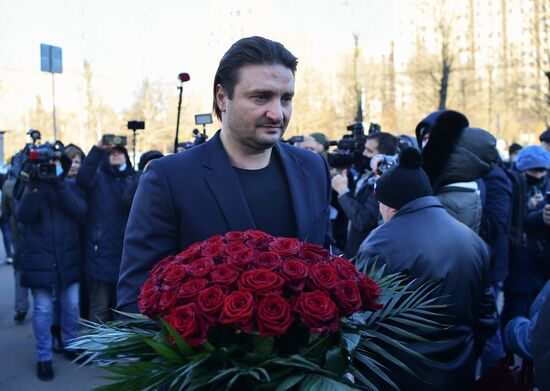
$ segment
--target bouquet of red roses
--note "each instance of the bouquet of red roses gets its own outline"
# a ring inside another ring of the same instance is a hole
[[[381,364],[373,358],[378,354],[391,362],[392,356],[380,349],[377,343],[402,346],[395,336],[400,331],[395,322],[417,323],[419,327],[433,327],[433,321],[425,322],[418,315],[414,320],[409,316],[411,309],[426,313],[436,307],[425,303],[430,287],[410,292],[401,277],[374,275],[380,285],[343,258],[332,255],[322,247],[290,238],[274,237],[261,231],[249,230],[218,235],[194,244],[175,256],[169,256],[157,263],[149,273],[149,279],[142,285],[138,303],[142,316],[132,316],[132,320],[101,325],[89,323],[92,333],[79,339],[73,347],[85,349],[89,361],[107,352],[113,354],[113,361],[102,364],[117,375],[110,378],[118,382],[100,388],[107,390],[154,390],[160,387],[181,390],[253,389],[272,390],[316,390],[326,386],[342,390],[359,388],[376,389],[364,374],[371,372],[392,385]],[[376,329],[388,322],[393,322],[391,341]],[[410,337],[411,332],[403,332],[403,336]],[[388,288],[385,296],[382,287]]]
[[[377,302],[380,294],[380,287],[348,261],[340,257],[332,256],[321,246],[283,237],[275,238],[263,232],[250,230],[245,232],[229,232],[225,236],[217,235],[201,243],[196,243],[178,255],[167,257],[156,265],[150,273],[150,278],[142,285],[139,303],[141,313],[153,319],[163,318],[190,345],[200,345],[208,339],[208,330],[219,325],[228,326],[248,334],[256,332],[262,337],[284,335],[294,323],[302,325],[313,333],[333,333],[339,330],[340,318],[350,316],[361,310],[372,311],[382,308]]]

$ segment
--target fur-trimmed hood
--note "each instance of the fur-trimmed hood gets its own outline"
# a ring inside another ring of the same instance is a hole
[[[417,125],[416,136],[421,139],[426,130],[430,132],[429,140],[422,152],[423,166],[435,190],[447,184],[458,182],[467,182],[475,180],[487,174],[490,170],[492,165],[498,158],[498,152],[496,148],[496,139],[489,133],[482,129],[469,127],[468,119],[462,114],[456,111],[446,110],[432,113]]]

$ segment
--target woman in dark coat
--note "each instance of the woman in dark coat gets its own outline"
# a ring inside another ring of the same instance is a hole
[[[77,184],[85,190],[88,207],[88,212],[84,242],[84,265],[90,300],[89,320],[106,322],[114,319],[110,309],[116,307],[116,285],[118,278],[125,230],[128,217],[129,209],[123,197],[134,180],[135,172],[131,165],[126,149],[120,145],[104,145],[101,140],[97,146],[93,147],[81,166],[76,178]]]
[[[62,338],[65,343],[77,337],[79,312],[79,286],[81,262],[79,227],[84,221],[86,213],[86,206],[82,192],[78,190],[74,183],[64,179],[64,172],[60,161],[55,161],[57,177],[48,179],[34,179],[27,183],[21,198],[16,207],[16,217],[22,227],[21,236],[20,257],[22,273],[22,285],[31,288],[33,296],[33,328],[38,359],[37,374],[41,380],[53,379],[51,360],[52,341],[50,331],[54,314],[53,297],[57,296],[60,302]],[[67,172],[70,162],[64,167]]]

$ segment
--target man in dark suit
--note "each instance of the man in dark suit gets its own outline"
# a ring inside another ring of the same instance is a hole
[[[298,61],[282,44],[259,37],[250,37],[238,41],[229,49],[220,62],[214,81],[214,109],[222,124],[222,129],[209,141],[182,153],[155,160],[141,178],[131,211],[126,233],[118,287],[118,307],[125,311],[137,311],[136,302],[140,288],[152,266],[166,256],[180,252],[192,243],[204,240],[212,235],[257,228],[276,236],[296,237],[300,240],[323,245],[330,241],[329,205],[331,185],[327,163],[320,155],[279,142],[291,117],[294,89],[294,75]]]

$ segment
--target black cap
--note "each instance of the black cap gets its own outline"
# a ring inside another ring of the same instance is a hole
[[[375,197],[382,203],[394,209],[399,209],[408,203],[418,198],[433,195],[433,190],[427,175],[421,167],[422,163],[420,152],[414,148],[407,148],[402,151],[399,164],[386,172],[376,181]]]
[[[155,150],[151,150],[146,152],[142,154],[139,161],[138,166],[139,171],[143,171],[143,170],[148,162],[152,160],[160,158],[164,156],[160,151]]]
[[[523,148],[520,144],[516,143],[512,143],[509,148],[509,153],[510,155],[519,151]]]

